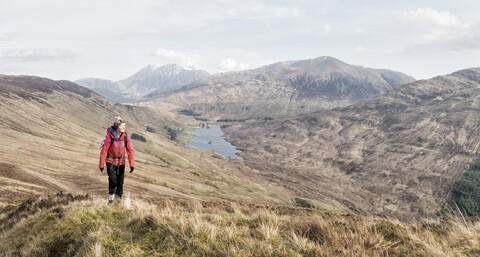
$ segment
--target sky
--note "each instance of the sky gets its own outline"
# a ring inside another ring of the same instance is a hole
[[[467,68],[480,67],[480,0],[443,1],[423,0],[298,0],[294,1],[286,0],[138,0],[134,1],[118,0],[41,0],[0,0],[0,74],[41,76],[57,80],[75,80],[90,77],[102,78],[117,81],[127,78],[146,66],[152,64],[160,65],[175,63],[214,73],[255,68],[281,61],[313,59],[322,56],[330,56],[350,64],[373,68],[399,71],[419,79],[426,79]]]

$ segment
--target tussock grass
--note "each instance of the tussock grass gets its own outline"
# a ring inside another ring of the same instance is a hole
[[[465,221],[453,218],[426,221],[422,223],[408,224],[390,220],[347,214],[341,214],[301,208],[214,201],[204,202],[163,198],[146,200],[132,198],[127,194],[119,201],[109,205],[104,198],[58,194],[54,196],[33,198],[18,206],[4,208],[0,211],[2,224],[0,228],[0,255],[5,256],[274,256],[478,256],[480,252],[480,221],[476,219]]]

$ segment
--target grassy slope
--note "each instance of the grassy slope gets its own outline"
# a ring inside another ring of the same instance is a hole
[[[167,197],[148,202],[126,196],[121,203],[107,204],[102,198],[59,194],[54,196],[33,198],[16,207],[10,207],[0,211],[0,253],[5,255],[40,256],[242,256],[474,256],[480,255],[479,221],[465,222],[449,219],[421,224],[411,224],[355,215],[345,215],[299,208],[214,201],[173,201]]]
[[[59,191],[100,195],[106,195],[108,186],[107,175],[98,170],[99,147],[106,134],[106,128],[118,114],[127,120],[127,132],[141,134],[146,138],[147,142],[134,141],[136,168],[134,173],[125,175],[125,191],[139,196],[152,197],[165,195],[180,198],[207,199],[212,198],[279,202],[288,203],[291,199],[290,195],[279,187],[256,175],[256,171],[245,166],[242,160],[233,160],[225,159],[214,153],[194,150],[169,139],[163,126],[176,127],[189,123],[168,113],[136,107],[117,105],[86,89],[83,94],[65,90],[49,89],[40,90],[44,84],[49,85],[59,83],[46,79],[27,77],[1,77],[0,82],[0,137],[2,141],[0,167],[1,205],[21,202],[33,194],[55,193]],[[146,126],[154,128],[156,133],[146,132]],[[19,86],[16,80],[27,81]],[[72,86],[76,91],[79,86]]]

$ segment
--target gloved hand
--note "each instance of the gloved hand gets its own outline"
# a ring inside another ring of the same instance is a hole
[[[130,172],[131,174],[134,170],[134,167],[130,167]]]
[[[100,168],[100,171],[103,172],[104,168]]]

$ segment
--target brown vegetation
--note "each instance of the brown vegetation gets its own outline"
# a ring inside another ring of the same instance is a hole
[[[347,107],[313,113],[295,118],[228,128],[230,141],[243,150],[242,154],[248,165],[261,171],[264,176],[296,192],[297,196],[308,199],[334,199],[344,205],[361,213],[411,220],[436,217],[453,186],[475,157],[480,145],[480,90],[479,69],[470,69],[398,87],[373,99]]]

